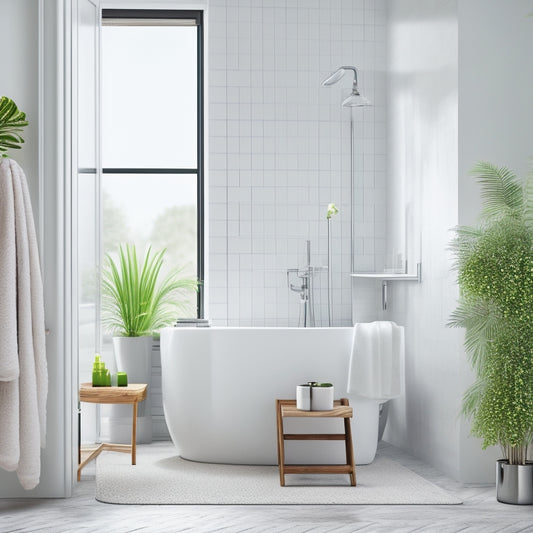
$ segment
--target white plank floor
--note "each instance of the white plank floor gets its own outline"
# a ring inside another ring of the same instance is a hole
[[[0,532],[48,532],[52,533],[71,532],[208,532],[337,532],[393,533],[430,532],[446,533],[457,532],[507,532],[533,532],[533,507],[507,505],[496,502],[494,486],[465,486],[451,480],[439,472],[389,445],[381,442],[378,453],[391,457],[446,490],[452,492],[464,501],[464,505],[444,506],[370,505],[364,506],[216,506],[151,506],[109,505],[94,500],[94,467],[87,466],[72,499],[0,500]]]

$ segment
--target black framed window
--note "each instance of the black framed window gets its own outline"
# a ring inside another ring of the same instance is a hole
[[[155,250],[166,248],[165,264],[167,268],[181,267],[186,275],[204,280],[204,216],[203,39],[203,11],[127,9],[102,9],[102,146],[103,244],[105,252],[113,252],[121,242],[134,242],[141,251],[150,243]],[[203,317],[203,284],[197,296],[191,296],[189,316]]]

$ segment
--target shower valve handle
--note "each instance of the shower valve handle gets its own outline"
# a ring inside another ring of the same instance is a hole
[[[305,282],[299,285],[296,285],[290,282],[290,274],[294,272],[297,276],[297,277],[301,278],[300,274],[300,270],[297,268],[290,268],[292,269],[287,269],[287,285],[290,290],[295,292],[302,293],[306,290],[307,286],[306,286]]]

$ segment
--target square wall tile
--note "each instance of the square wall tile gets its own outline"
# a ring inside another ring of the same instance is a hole
[[[383,192],[386,185],[387,161],[385,43],[386,0],[215,0],[209,3],[209,86],[207,92],[209,104],[209,227],[209,268],[219,273],[210,279],[214,289],[210,311],[213,322],[228,325],[297,325],[299,308],[298,295],[287,290],[285,269],[306,266],[305,241],[311,241],[312,266],[327,265],[327,225],[325,214],[328,202],[335,202],[342,212],[332,222],[335,273],[335,325],[351,324],[351,286],[350,273],[353,251],[358,269],[370,271],[385,254],[386,205]],[[357,65],[360,84],[374,107],[350,111],[340,104],[349,92],[349,79],[328,88],[320,86],[323,78],[344,63]],[[316,313],[324,326],[326,296],[325,280],[317,280]],[[351,245],[351,190],[354,194],[355,244]],[[353,124],[354,137],[354,159],[351,155],[350,133]]]

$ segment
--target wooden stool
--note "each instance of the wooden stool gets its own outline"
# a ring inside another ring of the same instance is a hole
[[[131,444],[122,444],[102,443],[97,446],[82,450],[80,442],[78,452],[78,463],[77,478],[80,482],[81,470],[89,462],[100,454],[103,450],[131,453],[132,465],[136,465],[136,435],[137,413],[138,402],[145,400],[147,393],[147,384],[128,384],[127,386],[113,387],[93,387],[91,383],[83,383],[80,388],[79,396],[80,402],[84,402],[104,404],[132,404],[133,408],[133,416]]]
[[[356,480],[352,438],[350,419],[353,415],[353,409],[349,405],[348,398],[335,401],[333,410],[325,411],[304,411],[296,408],[296,400],[284,400],[276,399],[278,445],[278,461],[280,473],[280,485],[285,487],[285,474],[306,473],[319,473],[350,474],[351,486],[356,486]],[[284,440],[345,440],[346,464],[327,464],[317,465],[285,464]],[[283,428],[283,417],[307,417],[330,418],[344,418],[344,434],[285,434]]]

